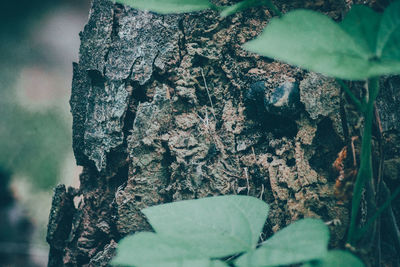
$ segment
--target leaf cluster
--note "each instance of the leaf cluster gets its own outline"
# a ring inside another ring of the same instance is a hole
[[[301,263],[307,263],[307,266],[346,266],[350,263],[354,266],[364,266],[362,262],[348,252],[340,251],[328,251],[329,231],[327,226],[321,220],[313,219],[304,219],[296,222],[283,229],[264,242],[259,243],[260,235],[269,211],[269,206],[264,202],[256,198],[247,196],[235,196],[231,195],[206,198],[195,200],[188,200],[155,206],[142,210],[155,232],[141,232],[125,238],[120,242],[117,251],[117,256],[112,260],[114,265],[143,267],[152,266],[188,266],[211,266],[216,267],[231,266],[246,267],[277,266]]]
[[[332,77],[351,80],[362,80],[383,75],[396,74],[400,73],[400,1],[395,1],[381,14],[375,12],[367,6],[354,5],[343,21],[339,23],[334,22],[331,18],[320,13],[308,10],[297,10],[287,13],[283,17],[272,19],[262,34],[254,40],[247,43],[244,48],[250,51],[313,71]]]

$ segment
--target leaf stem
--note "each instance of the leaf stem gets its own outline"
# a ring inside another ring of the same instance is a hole
[[[363,106],[365,110],[363,114],[365,122],[364,123],[364,129],[362,138],[361,155],[360,166],[356,180],[353,193],[352,203],[351,218],[347,241],[350,245],[354,245],[357,240],[356,235],[358,228],[356,225],[362,194],[366,181],[371,180],[373,175],[372,170],[372,159],[371,155],[372,143],[372,125],[374,114],[374,103],[375,99],[379,92],[379,78],[372,78],[368,80],[369,91],[368,89],[368,102]]]
[[[360,100],[353,94],[349,88],[342,80],[338,79],[336,79],[337,83],[340,85],[350,98],[353,102],[359,111],[361,112],[365,111],[362,109],[364,109],[363,105],[362,105]]]
[[[242,1],[230,6],[217,6],[213,4],[210,1],[211,7],[211,8],[220,12],[221,17],[226,17],[251,7],[259,6],[265,4],[274,14],[275,15],[282,16],[282,14],[276,6],[269,0],[244,0]]]

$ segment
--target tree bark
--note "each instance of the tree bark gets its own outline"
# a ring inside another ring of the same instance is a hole
[[[341,222],[330,224],[332,247],[341,247],[349,221],[349,199],[338,200],[334,185],[339,174],[331,168],[341,150],[350,144],[351,136],[359,136],[359,129],[355,127],[358,117],[334,80],[246,52],[240,48],[243,43],[256,37],[271,18],[271,14],[264,8],[256,8],[222,19],[214,11],[164,16],[140,11],[105,0],[94,0],[87,25],[81,34],[80,60],[73,65],[72,93],[70,102],[73,119],[73,147],[77,164],[83,166],[79,189],[59,187],[55,190],[47,239],[51,248],[48,266],[107,266],[114,253],[117,242],[126,235],[150,228],[140,210],[146,207],[173,201],[228,194],[243,194],[257,197],[267,202],[272,208],[264,232],[268,236],[295,220],[305,217],[316,217],[328,222]],[[399,112],[393,113],[393,108],[398,109],[400,100],[398,77],[384,79],[385,86],[377,106],[383,111],[381,118],[387,145],[385,163],[391,172],[385,176],[399,175]],[[351,3],[343,1],[279,1],[279,8],[286,11],[299,7],[317,9],[339,20]],[[399,183],[398,177],[391,177],[391,187]]]

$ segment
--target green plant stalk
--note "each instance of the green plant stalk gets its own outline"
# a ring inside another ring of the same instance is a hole
[[[259,0],[250,0],[246,1],[242,1],[230,7],[232,8],[231,12],[234,13],[247,8],[254,6],[256,6],[256,4],[260,5],[259,2]],[[270,10],[276,15],[280,17],[282,16],[282,14],[275,4],[270,0],[263,0],[261,4],[265,4],[268,8]]]
[[[217,12],[221,12],[224,8],[223,6],[218,6],[210,2],[210,9],[217,11]]]
[[[372,126],[374,114],[374,102],[379,92],[379,78],[372,78],[368,80],[368,99],[367,103],[363,104],[364,127],[361,150],[360,165],[354,188],[352,202],[351,220],[348,235],[347,243],[353,246],[357,239],[356,237],[358,229],[357,225],[357,217],[359,210],[362,194],[362,192],[367,181],[372,178],[373,174],[372,165],[371,149],[372,151]]]
[[[355,105],[356,105],[357,109],[361,112],[363,112],[363,105],[362,105],[360,100],[354,95],[348,87],[342,80],[338,79],[336,79],[337,83],[339,83],[339,84],[348,95]]]
[[[220,16],[224,17],[228,16],[248,8],[254,7],[262,5],[266,5],[271,12],[275,15],[279,16],[279,18],[282,14],[276,6],[269,0],[261,0],[263,1],[257,0],[245,0],[231,6],[217,6],[213,4],[211,4],[211,8],[213,9],[221,12]]]

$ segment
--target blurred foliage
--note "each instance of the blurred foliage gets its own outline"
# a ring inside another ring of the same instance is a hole
[[[41,189],[49,189],[55,185],[59,177],[60,168],[64,160],[71,143],[70,130],[62,116],[61,111],[54,108],[47,109],[39,111],[34,111],[24,108],[17,100],[14,86],[18,69],[15,64],[6,70],[2,71],[0,75],[0,81],[2,85],[0,103],[0,166],[4,169],[11,173],[28,177],[32,179],[32,184]]]
[[[79,26],[86,21],[89,2],[85,0],[21,0],[19,1],[4,1],[0,10],[0,183],[0,266],[46,266],[48,249],[45,240],[47,220],[51,203],[51,189],[61,181],[71,183],[75,176],[72,155],[71,120],[68,103],[69,88],[72,70],[72,62],[77,51]],[[74,33],[76,37],[70,37]],[[8,241],[12,246],[7,245]]]
[[[1,106],[0,111],[1,120],[0,125],[0,160],[0,165],[9,170],[15,174],[27,175],[35,179],[32,183],[40,188],[47,189],[51,188],[57,182],[59,170],[65,157],[65,152],[68,148],[70,144],[69,140],[70,136],[68,128],[58,112],[53,110],[48,110],[41,112],[30,112],[17,105],[10,104]]]
[[[52,8],[67,2],[78,4],[79,1],[71,0],[57,1],[43,0],[39,1],[23,0],[21,1],[6,1],[0,10],[0,56],[0,166],[13,175],[26,176],[37,189],[50,189],[59,181],[60,171],[67,154],[71,149],[71,131],[61,108],[55,106],[33,110],[25,107],[17,97],[16,84],[21,69],[27,65],[35,66],[42,59],[30,45],[29,41],[31,28]]]

